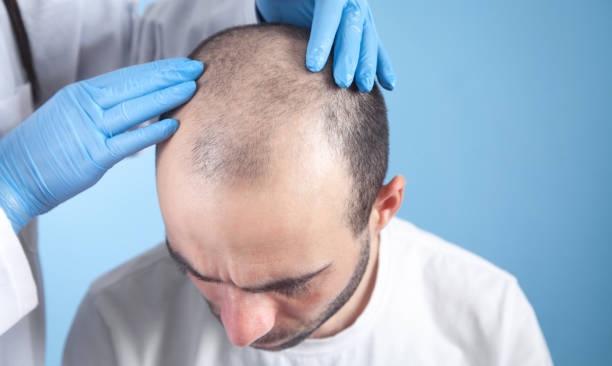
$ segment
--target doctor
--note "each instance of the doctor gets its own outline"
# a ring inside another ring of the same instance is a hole
[[[394,75],[388,58],[378,39],[367,0],[256,0],[256,8],[251,0],[198,1],[176,0],[151,4],[141,16],[137,15],[137,0],[107,0],[103,1],[61,0],[4,0],[0,8],[0,85],[0,365],[43,365],[45,344],[44,307],[40,267],[37,250],[36,217],[95,184],[109,168],[125,157],[169,137],[178,127],[177,120],[167,119],[133,130],[139,124],[187,101],[195,91],[195,79],[202,74],[204,66],[199,62],[178,58],[146,63],[153,60],[184,55],[204,38],[226,27],[260,21],[279,21],[312,28],[305,64],[312,71],[320,71],[327,60],[334,42],[334,78],[339,86],[348,88],[354,81],[361,91],[369,92],[377,76],[381,85],[390,90],[394,88]]]

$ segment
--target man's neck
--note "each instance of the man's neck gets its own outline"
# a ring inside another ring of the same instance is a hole
[[[375,286],[378,267],[378,257],[380,241],[380,235],[377,236],[371,240],[369,260],[365,272],[361,281],[354,293],[344,306],[318,329],[312,334],[311,338],[323,338],[332,336],[347,328],[354,323],[364,310],[368,304]]]

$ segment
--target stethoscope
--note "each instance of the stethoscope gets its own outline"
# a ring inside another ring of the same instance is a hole
[[[7,11],[16,41],[18,46],[20,59],[25,70],[29,81],[31,84],[31,88],[33,96],[33,100],[37,100],[38,81],[33,63],[30,45],[27,34],[19,8],[16,0],[3,0],[5,6]]]

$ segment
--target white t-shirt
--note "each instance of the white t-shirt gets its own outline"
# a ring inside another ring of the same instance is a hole
[[[211,313],[202,296],[188,278],[179,272],[162,244],[121,266],[99,279],[92,285],[79,310],[67,340],[64,358],[64,365],[331,365],[339,366],[380,365],[481,365],[536,366],[553,364],[533,310],[513,276],[471,253],[419,229],[408,222],[395,218],[381,233],[377,280],[370,302],[354,324],[332,337],[320,339],[308,339],[292,348],[276,352],[237,347],[230,343],[221,324]]]

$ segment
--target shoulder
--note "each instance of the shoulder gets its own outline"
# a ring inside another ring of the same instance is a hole
[[[132,355],[144,350],[162,339],[188,336],[193,332],[202,328],[191,329],[187,324],[211,324],[209,312],[200,294],[190,280],[178,268],[170,257],[164,245],[160,244],[103,275],[92,283],[88,292],[73,323],[72,339],[76,339],[96,333],[107,332],[110,339],[120,339],[120,343],[114,343],[115,351],[121,354]],[[91,344],[87,347],[96,347]]]
[[[157,277],[163,277],[163,283],[171,282],[173,280],[178,280],[183,277],[174,264],[163,244],[159,244],[154,247],[111,270],[94,281],[90,286],[89,293],[94,296],[107,292],[131,290],[131,286],[148,287],[148,284],[154,282]]]
[[[390,251],[394,253],[393,257],[396,262],[409,261],[414,269],[418,270],[425,281],[440,281],[451,285],[458,285],[462,288],[473,286],[483,287],[496,286],[504,286],[516,283],[516,279],[513,275],[493,264],[487,260],[453,243],[447,241],[431,233],[421,229],[409,222],[399,218],[394,218],[388,226],[385,238]]]
[[[412,224],[400,219],[395,219],[390,226],[386,244],[383,242],[381,250],[390,252],[388,258],[393,274],[394,287],[405,286],[413,299],[418,298],[422,303],[423,307],[429,309],[432,320],[439,324],[446,324],[450,327],[478,327],[485,333],[495,332],[500,317],[518,298],[523,296],[514,276],[479,256],[419,228]]]
[[[164,245],[160,244],[103,275],[92,283],[88,292],[86,299],[101,315],[110,328],[124,329],[134,326],[142,331],[141,324],[148,324],[147,327],[153,326],[147,322],[152,318],[163,319],[169,315],[178,302],[190,302],[197,298],[197,291],[189,280],[177,267],[169,255]]]
[[[471,364],[516,364],[527,365],[538,364],[547,365],[551,364],[546,345],[533,310],[514,276],[483,258],[401,219],[395,219],[388,225],[388,231],[381,240],[381,257],[389,263],[394,288],[404,288],[407,295],[398,295],[404,309],[414,309],[414,319],[423,322],[428,322],[440,341],[462,349],[465,354],[473,358]]]
[[[188,278],[177,267],[169,255],[164,245],[159,245],[112,270],[94,281],[79,308],[65,346],[65,360],[75,360],[74,364],[92,363],[92,358],[103,364],[130,365],[146,363],[150,361],[156,364],[169,364],[163,361],[151,361],[151,357],[175,357],[183,352],[182,345],[197,339],[216,340],[221,333],[200,294]],[[160,344],[164,346],[164,354],[157,353]],[[118,359],[109,360],[111,356]]]

